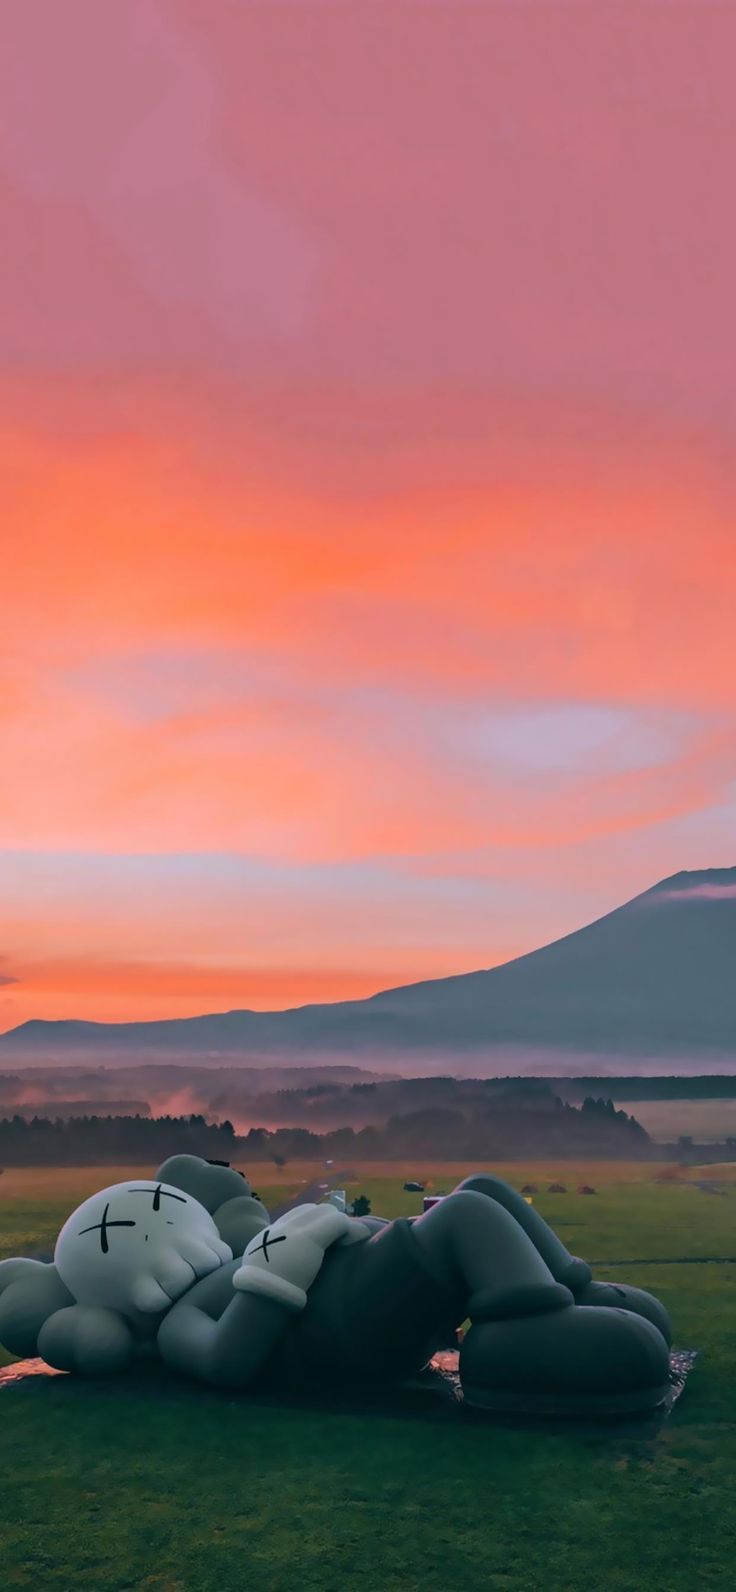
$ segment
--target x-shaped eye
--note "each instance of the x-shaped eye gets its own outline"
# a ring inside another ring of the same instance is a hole
[[[165,1189],[159,1184],[153,1192],[152,1210],[157,1211],[160,1209],[162,1198],[167,1198],[175,1200],[181,1203],[188,1203],[185,1197],[173,1193]],[[129,1193],[139,1192],[146,1193],[151,1193],[151,1190],[147,1188],[133,1188],[128,1190]]]
[[[79,1237],[92,1231],[100,1231],[101,1253],[109,1253],[109,1244],[107,1236],[108,1230],[113,1227],[132,1227],[137,1224],[133,1219],[126,1220],[108,1221],[109,1203],[105,1207],[101,1223],[80,1231]]]

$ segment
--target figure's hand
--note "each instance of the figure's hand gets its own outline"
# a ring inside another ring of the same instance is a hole
[[[294,1208],[248,1243],[241,1266],[233,1275],[233,1285],[238,1291],[255,1292],[274,1298],[292,1310],[302,1310],[307,1303],[307,1291],[320,1270],[327,1248],[347,1236],[352,1226],[351,1218],[329,1205],[306,1204]]]

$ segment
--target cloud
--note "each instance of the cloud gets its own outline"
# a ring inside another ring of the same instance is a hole
[[[375,970],[372,975],[365,969],[273,965],[226,966],[200,962],[174,963],[157,960],[130,962],[97,958],[91,953],[86,956],[33,961],[24,968],[24,992],[32,998],[49,994],[61,995],[65,999],[125,999],[145,1003],[153,999],[170,1005],[177,1001],[196,1010],[204,997],[218,1005],[267,1005],[302,1004],[312,1000],[350,998],[371,994],[391,981],[390,969]],[[20,983],[19,979],[0,979],[0,983]]]
[[[736,584],[729,543],[732,486],[717,458],[705,459],[676,437],[632,477],[634,437],[602,447],[593,472],[583,450],[568,447],[564,477],[509,450],[505,483],[491,467],[475,489],[391,491],[370,502],[283,479],[288,458],[257,464],[245,430],[239,441],[244,465],[227,453],[211,458],[194,411],[142,411],[137,439],[120,429],[104,438],[54,436],[17,412],[7,436],[7,536],[19,549],[5,570],[7,647],[25,658],[25,690],[34,658],[60,669],[101,669],[125,658],[134,684],[138,659],[155,653],[163,676],[166,654],[193,656],[192,672],[240,652],[256,675],[417,692],[421,695],[476,696],[482,701],[699,707],[731,703],[736,685],[731,623]]]
[[[709,884],[706,883],[689,887],[666,889],[656,893],[656,899],[669,901],[698,899],[714,901],[736,900],[736,884]]]
[[[501,708],[471,710],[456,718],[453,737],[457,747],[489,767],[516,770],[521,776],[558,775],[589,771],[621,773],[671,761],[681,743],[698,725],[692,716],[642,710],[605,703],[558,703],[538,705],[515,704]]]
[[[277,343],[299,337],[312,314],[323,246],[317,230],[299,213],[298,203],[285,201],[234,170],[217,138],[218,88],[211,55],[161,7],[131,0],[123,12],[104,20],[93,0],[70,0],[63,27],[58,14],[31,2],[8,35],[0,73],[5,115],[0,133],[0,162],[13,187],[5,198],[19,225],[4,264],[13,286],[14,317],[5,334],[14,352],[84,363],[106,358],[145,360],[145,339],[161,355],[169,344],[167,330],[191,355],[226,340]],[[55,231],[55,292],[45,297],[46,312],[34,321],[22,278],[29,234],[44,232],[50,216]]]
[[[462,393],[486,391],[591,400],[607,392],[616,411],[662,409],[698,423],[732,423],[730,348],[719,332],[728,323],[736,244],[721,203],[734,164],[729,109],[733,22],[727,8],[711,8],[700,26],[701,8],[591,7],[577,15],[574,50],[560,6],[544,8],[531,37],[524,7],[462,5],[422,7],[402,27],[395,4],[374,0],[369,41],[357,6],[290,7],[287,50],[283,7],[146,3],[134,0],[107,16],[93,0],[68,0],[63,9],[27,0],[6,40],[2,89],[6,133],[5,342],[15,361],[68,369],[226,372],[260,394],[290,391],[292,431],[308,426],[315,389],[349,431],[354,393],[435,388],[444,431]]]

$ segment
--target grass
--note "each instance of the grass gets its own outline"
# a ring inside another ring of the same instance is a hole
[[[692,1099],[639,1101],[616,1100],[616,1106],[635,1116],[655,1142],[675,1142],[680,1135],[690,1135],[698,1142],[721,1141],[727,1136],[736,1134],[736,1099],[715,1097],[703,1100]]]
[[[87,1385],[66,1378],[36,1379],[0,1390],[3,1431],[3,1588],[86,1588],[93,1592],[223,1592],[254,1586],[267,1592],[393,1592],[543,1592],[724,1592],[733,1585],[736,1536],[732,1481],[736,1459],[736,1266],[677,1263],[682,1258],[736,1254],[736,1183],[720,1197],[703,1193],[692,1178],[656,1184],[653,1167],[587,1163],[495,1167],[513,1183],[591,1182],[599,1191],[596,1198],[541,1194],[534,1200],[574,1251],[598,1259],[597,1275],[634,1281],[659,1293],[672,1311],[678,1344],[703,1351],[675,1413],[656,1436],[634,1437],[618,1432],[513,1427],[466,1417],[440,1403],[428,1413],[400,1395],[372,1407],[286,1407],[164,1380]],[[0,1226],[3,1254],[50,1246],[60,1221],[79,1197],[119,1175],[110,1169],[12,1174],[0,1178]],[[376,1163],[357,1168],[348,1191],[368,1193],[376,1213],[416,1212],[420,1199],[402,1193],[403,1170]],[[273,1197],[298,1186],[305,1169],[289,1166],[280,1178],[253,1176],[259,1191]],[[436,1188],[449,1187],[467,1168],[424,1167]]]

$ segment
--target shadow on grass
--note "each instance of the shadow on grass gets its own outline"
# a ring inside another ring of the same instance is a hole
[[[417,1376],[398,1384],[369,1377],[361,1387],[353,1382],[327,1386],[322,1384],[302,1385],[280,1392],[262,1389],[243,1394],[210,1388],[174,1375],[155,1363],[142,1365],[117,1384],[127,1397],[151,1399],[154,1389],[165,1397],[173,1393],[179,1398],[198,1403],[241,1398],[256,1407],[357,1415],[364,1419],[392,1417],[417,1420],[468,1422],[511,1428],[649,1437],[659,1432],[682,1394],[698,1353],[693,1350],[672,1351],[670,1358],[670,1382],[668,1393],[657,1409],[643,1416],[585,1420],[569,1418],[479,1411],[465,1403],[459,1376],[457,1350],[444,1350],[435,1355],[427,1368]],[[0,1369],[0,1388],[10,1391],[22,1384],[67,1376],[37,1358],[15,1362]],[[96,1385],[91,1381],[68,1378],[69,1394],[73,1397],[79,1388]]]

